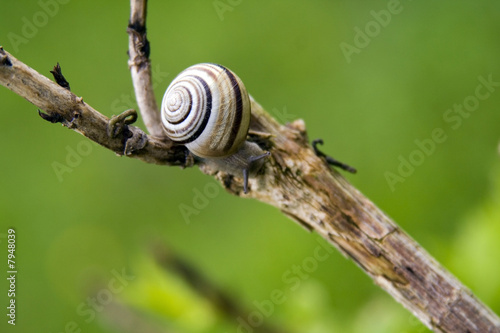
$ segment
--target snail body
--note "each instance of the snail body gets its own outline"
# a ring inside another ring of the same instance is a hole
[[[247,193],[248,176],[256,171],[262,164],[262,158],[269,155],[262,150],[257,144],[246,141],[250,123],[251,107],[249,96],[243,83],[239,77],[227,68],[216,64],[204,63],[189,67],[178,75],[168,87],[162,100],[161,113],[162,124],[166,134],[172,141],[185,145],[189,151],[207,163],[212,163],[219,169],[244,178],[244,192]]]

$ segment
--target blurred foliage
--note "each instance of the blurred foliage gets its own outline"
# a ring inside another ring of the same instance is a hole
[[[482,300],[496,309],[500,309],[500,266],[492,263],[500,257],[500,249],[498,237],[500,233],[500,167],[498,164],[491,175],[492,188],[489,195],[480,206],[466,214],[454,240],[454,244],[451,248],[449,262],[449,268],[456,274],[461,277],[462,281],[477,293],[483,295]]]
[[[474,94],[480,76],[500,82],[499,1],[401,1],[390,21],[372,32],[368,43],[347,59],[340,48],[343,42],[354,46],[357,30],[376,29],[376,17],[394,1],[238,1],[220,16],[213,4],[227,1],[150,1],[148,28],[158,101],[175,74],[198,62],[220,62],[237,72],[252,95],[283,123],[297,117],[305,119],[310,137],[325,139],[324,151],[358,168],[358,174],[345,176],[393,218],[425,248],[469,286],[493,311],[500,312],[499,262],[499,167],[497,147],[500,135],[500,91],[494,91],[455,129],[443,117],[447,111]],[[268,299],[274,289],[287,290],[287,301],[276,305],[267,322],[294,332],[423,332],[427,330],[352,264],[335,251],[292,290],[282,278],[287,271],[311,256],[318,244],[317,236],[308,234],[273,208],[254,201],[235,198],[221,190],[186,221],[178,207],[189,204],[215,182],[195,169],[164,168],[117,156],[69,130],[42,121],[35,107],[6,89],[0,88],[2,185],[0,195],[0,238],[3,255],[7,227],[15,227],[18,235],[18,332],[66,332],[73,322],[84,332],[107,332],[113,329],[79,311],[89,311],[88,296],[105,288],[124,268],[136,277],[112,298],[164,324],[166,330],[176,332],[235,332],[236,324],[225,319],[172,273],[162,271],[148,259],[148,246],[153,239],[165,241],[215,284],[231,294],[252,312],[256,302]],[[40,0],[7,0],[0,12],[0,45],[45,76],[58,61],[74,92],[107,117],[136,106],[127,65],[127,24],[129,12],[128,2]],[[386,179],[386,172],[397,173],[401,157],[405,159],[419,149],[414,140],[428,140],[435,128],[442,128],[447,138],[392,190]],[[71,171],[58,176],[54,169],[54,162],[69,166]],[[6,279],[1,279],[2,304],[6,304]],[[2,319],[0,332],[8,325]]]

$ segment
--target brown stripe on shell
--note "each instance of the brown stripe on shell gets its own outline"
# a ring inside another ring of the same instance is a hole
[[[234,119],[231,126],[231,130],[229,138],[224,148],[226,150],[230,150],[240,130],[241,123],[242,119],[243,106],[242,93],[238,81],[233,73],[226,68],[219,65],[223,70],[226,75],[227,75],[231,82],[232,91],[234,95],[234,101],[236,102],[235,109]]]
[[[219,97],[219,109],[215,121],[211,137],[210,148],[225,151],[230,151],[227,147],[228,140],[229,140],[231,131],[234,125],[233,123],[234,119],[234,103],[231,102],[234,98],[231,86],[228,82],[225,74],[224,76],[224,67],[216,64],[212,64],[213,70],[218,72],[218,78],[216,82],[218,84],[216,89],[220,92]]]
[[[192,128],[196,128],[196,123],[200,121],[200,117],[193,117],[191,121],[182,125],[185,125],[175,130],[175,131],[170,128],[164,124],[164,127],[166,131],[168,136],[173,140],[179,143],[184,144],[191,142],[197,139],[201,134],[207,125],[211,114],[212,104],[212,95],[209,87],[206,81],[200,77],[194,75],[190,75],[189,78],[193,78],[199,82],[205,91],[206,101],[202,100],[199,106],[205,106],[205,110],[200,127],[188,138],[184,140],[176,140],[175,138],[180,136],[182,137],[186,133],[188,133],[194,129]],[[178,84],[184,81],[190,81],[186,79],[173,83]],[[184,120],[189,116],[188,112]],[[203,96],[194,96],[198,98]],[[190,107],[190,112],[193,111]]]

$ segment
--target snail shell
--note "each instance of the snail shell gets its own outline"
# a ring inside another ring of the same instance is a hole
[[[243,178],[243,191],[247,194],[249,177],[255,174],[262,167],[265,157],[270,156],[269,152],[264,152],[256,143],[245,140],[249,129],[251,110],[250,100],[247,91],[239,77],[224,66],[208,63],[204,63],[189,67],[178,75],[168,87],[162,100],[161,113],[162,124],[168,137],[173,141],[184,145],[195,155],[201,158],[203,163],[212,167]]]
[[[189,67],[178,75],[168,87],[162,100],[161,113],[162,122],[167,135],[171,140],[185,145],[194,154],[203,158],[226,157],[235,153],[245,142],[249,127],[250,117],[250,103],[248,94],[240,78],[226,67],[217,64],[203,63]]]

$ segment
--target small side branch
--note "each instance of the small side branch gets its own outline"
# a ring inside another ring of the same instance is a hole
[[[151,64],[149,59],[150,51],[150,45],[146,35],[146,28],[145,24],[147,8],[147,1],[139,0],[131,0],[131,13],[127,31],[129,35],[129,59],[128,63],[131,73],[136,98],[143,121],[150,134],[154,135],[164,141],[170,141],[166,136],[162,128],[159,110],[156,101],[152,85]]]

